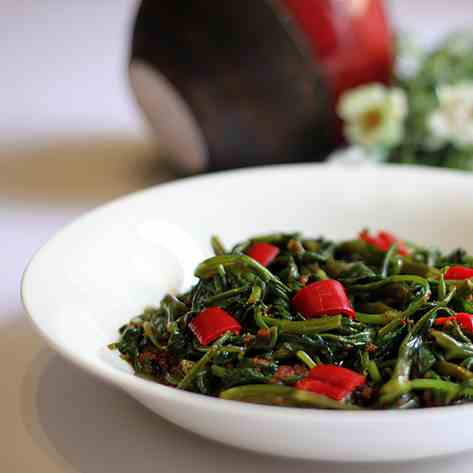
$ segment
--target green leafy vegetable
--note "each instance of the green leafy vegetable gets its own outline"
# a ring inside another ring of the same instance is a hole
[[[178,296],[166,295],[157,307],[148,308],[120,329],[118,340],[111,345],[133,368],[136,374],[172,387],[225,399],[292,407],[353,410],[358,409],[404,409],[466,403],[473,400],[473,334],[456,322],[440,323],[458,312],[473,313],[473,280],[448,280],[445,275],[449,266],[456,265],[473,266],[473,258],[461,249],[446,254],[410,243],[400,255],[399,244],[393,244],[384,251],[359,238],[339,243],[322,238],[306,238],[299,233],[277,234],[247,239],[228,250],[217,237],[211,238],[215,256],[202,262],[194,272],[199,281],[186,292]],[[346,368],[364,381],[338,398],[328,396],[339,388],[335,385],[322,393],[306,390],[302,386],[317,386],[308,374],[324,365]],[[298,291],[310,286],[341,287],[345,303],[342,313],[332,308],[334,294],[310,294],[297,311],[292,301]],[[231,329],[218,331],[218,319],[212,319],[206,330],[217,330],[204,339],[198,337],[197,320],[204,309],[220,314]],[[266,267],[244,253],[255,243],[277,246],[277,256]],[[314,316],[310,314],[311,304],[326,306],[328,311]]]

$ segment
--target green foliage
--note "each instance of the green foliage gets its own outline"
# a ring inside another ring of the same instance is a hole
[[[364,149],[367,157],[377,161],[384,161],[407,164],[417,164],[451,168],[473,172],[473,116],[467,111],[471,108],[473,92],[473,36],[470,32],[452,34],[430,51],[420,52],[408,41],[400,40],[397,55],[397,63],[415,65],[407,74],[402,67],[398,67],[394,76],[392,87],[383,87],[379,84],[370,84],[347,92],[341,98],[339,112],[345,121],[345,132],[348,142]],[[349,131],[363,123],[363,114],[356,114],[352,117],[341,114],[346,104],[356,99],[359,104],[355,111],[364,106],[366,113],[380,113],[380,118],[385,116],[377,109],[381,106],[370,99],[370,92],[375,86],[387,97],[394,92],[402,96],[406,105],[407,113],[394,115],[397,119],[391,118],[391,127],[396,126],[401,129],[396,140],[387,141],[385,136],[389,128],[385,119],[379,119],[379,130],[372,129],[365,132],[365,137],[374,136],[379,138],[368,145],[363,139],[363,130],[354,135]],[[448,101],[443,91],[457,89],[457,101]],[[440,124],[434,117],[440,118]]]

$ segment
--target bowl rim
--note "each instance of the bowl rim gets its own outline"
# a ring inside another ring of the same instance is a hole
[[[194,183],[212,181],[235,176],[240,178],[250,175],[268,172],[280,172],[317,168],[321,170],[336,170],[344,174],[351,173],[410,173],[414,171],[421,174],[457,177],[461,179],[473,180],[473,176],[461,171],[432,168],[425,166],[386,164],[380,166],[366,167],[343,165],[336,163],[296,163],[290,164],[259,166],[187,177],[164,183],[130,193],[88,211],[64,226],[36,251],[28,262],[21,278],[20,297],[28,319],[36,331],[52,349],[74,365],[100,379],[104,380],[129,392],[136,390],[175,402],[190,405],[196,408],[202,407],[223,414],[230,409],[236,414],[255,415],[266,417],[278,416],[296,418],[311,416],[319,421],[351,422],[355,421],[391,423],[397,421],[402,422],[412,419],[441,418],[453,415],[460,415],[473,410],[473,403],[460,405],[420,408],[404,410],[393,409],[379,410],[335,410],[274,406],[227,400],[192,392],[181,390],[139,377],[134,374],[120,371],[104,363],[93,363],[57,341],[45,329],[35,316],[36,310],[30,298],[35,282],[31,277],[31,271],[40,256],[50,251],[56,240],[60,240],[63,234],[70,231],[74,226],[80,226],[96,213],[105,211],[110,208],[132,200],[145,198],[153,193],[171,188],[184,186],[190,182]]]

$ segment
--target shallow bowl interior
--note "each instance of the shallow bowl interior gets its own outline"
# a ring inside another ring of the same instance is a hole
[[[348,168],[335,165],[293,165],[229,172],[188,179],[156,187],[113,202],[86,215],[64,229],[34,256],[24,276],[22,293],[25,306],[34,324],[49,343],[66,358],[102,379],[120,387],[155,412],[183,427],[217,441],[260,452],[297,458],[347,461],[402,460],[457,452],[471,448],[473,407],[465,406],[398,412],[335,412],[260,406],[220,400],[168,388],[134,376],[126,364],[105,347],[117,338],[117,329],[145,306],[158,303],[164,293],[187,287],[193,282],[192,271],[199,260],[210,253],[209,238],[214,233],[230,244],[253,234],[300,230],[313,236],[324,235],[334,238],[350,238],[364,227],[390,230],[407,239],[448,249],[460,246],[473,251],[473,177],[459,173],[406,167]]]

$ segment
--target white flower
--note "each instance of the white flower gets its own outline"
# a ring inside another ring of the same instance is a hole
[[[407,100],[404,92],[397,88],[388,88],[378,83],[353,89],[347,92],[341,97],[338,107],[338,114],[345,121],[344,133],[350,143],[368,147],[382,147],[387,148],[399,144],[404,134],[404,119],[407,113]]]
[[[428,118],[428,127],[431,133],[433,140],[444,144],[451,143],[459,147],[469,146],[473,145],[473,82],[464,82],[454,85],[441,86],[437,91],[439,106]]]

